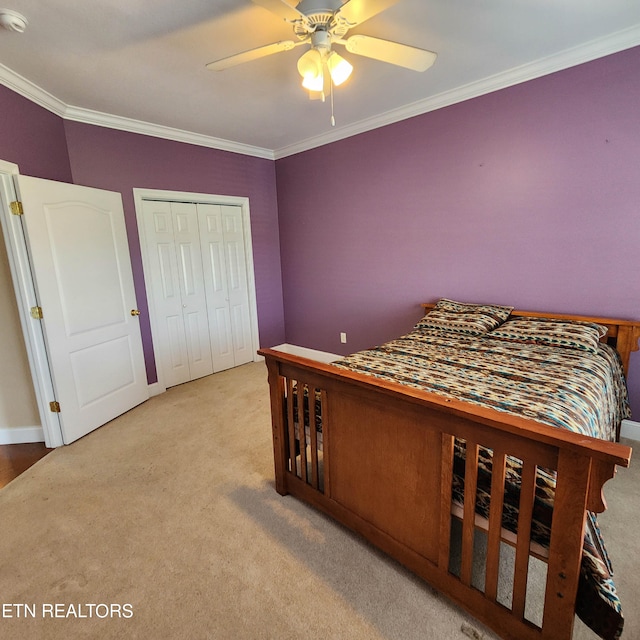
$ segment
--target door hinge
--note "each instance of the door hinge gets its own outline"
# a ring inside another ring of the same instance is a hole
[[[50,409],[51,412],[58,413],[61,411],[60,405],[58,401],[53,401],[49,403]]]
[[[31,307],[30,312],[31,317],[35,319],[41,319],[43,318],[43,314],[42,309],[40,306],[33,306],[35,307]]]
[[[10,204],[10,209],[12,214],[15,215],[23,215],[24,211],[23,210],[23,206],[21,201],[12,201]]]

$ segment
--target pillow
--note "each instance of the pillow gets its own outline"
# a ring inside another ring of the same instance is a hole
[[[509,316],[513,307],[484,304],[461,303],[447,299],[440,299],[432,311],[426,314],[414,329],[442,332],[447,332],[474,336],[483,335],[502,324]]]
[[[565,320],[526,317],[518,317],[510,320],[495,330],[490,332],[487,337],[513,342],[569,348],[593,353],[597,353],[599,339],[607,334],[607,327],[594,323]]]

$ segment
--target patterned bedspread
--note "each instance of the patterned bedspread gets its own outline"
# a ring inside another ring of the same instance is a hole
[[[335,366],[430,391],[437,394],[539,421],[543,423],[606,440],[613,440],[621,420],[630,416],[626,387],[619,356],[611,347],[601,344],[595,354],[572,349],[506,342],[485,336],[481,337],[444,335],[417,330],[376,348],[362,351],[335,362]],[[599,531],[595,514],[588,513],[581,575],[576,612],[599,636],[607,640],[621,636],[624,621],[613,579],[613,571]],[[544,546],[548,541],[556,476],[540,469],[537,478],[535,517],[532,537]],[[509,458],[502,526],[516,533],[520,487],[518,461]],[[478,497],[476,511],[488,518],[491,469],[491,450],[481,449],[479,464]],[[454,482],[454,499],[462,502],[464,491],[464,442],[457,442]]]
[[[525,417],[587,435],[607,440],[615,440],[616,427],[622,419],[630,416],[627,400],[626,387],[619,358],[615,350],[602,343],[596,354],[570,349],[506,342],[487,337],[436,335],[417,330],[374,349],[362,351],[333,363],[337,366],[423,389],[445,396]]]

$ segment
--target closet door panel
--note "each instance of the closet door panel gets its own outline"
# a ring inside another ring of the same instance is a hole
[[[171,211],[173,216],[175,245],[179,272],[180,292],[186,340],[187,356],[191,380],[213,373],[213,364],[210,343],[208,312],[199,233],[198,214],[196,205],[192,203],[171,203]]]
[[[154,338],[158,344],[166,386],[170,387],[190,380],[185,327],[183,321],[179,271],[175,248],[173,221],[170,204],[166,202],[144,201],[144,222],[150,271],[146,278],[146,286],[151,289],[154,302],[156,321]]]
[[[221,206],[213,204],[198,204],[202,254],[205,258],[203,266],[208,308],[209,312],[211,345],[214,367],[214,371],[221,371],[236,365],[233,346],[233,334],[230,315],[227,264],[225,252],[225,237],[223,231]]]
[[[250,320],[248,286],[245,249],[241,207],[226,205],[221,208],[227,269],[228,269],[228,293],[232,335],[234,344],[234,359],[236,366],[253,360]]]

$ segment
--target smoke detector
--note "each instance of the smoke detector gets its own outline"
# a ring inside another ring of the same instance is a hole
[[[9,31],[21,33],[24,32],[27,26],[28,22],[26,18],[18,12],[8,9],[0,9],[0,25]]]

